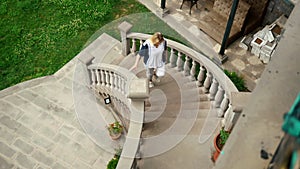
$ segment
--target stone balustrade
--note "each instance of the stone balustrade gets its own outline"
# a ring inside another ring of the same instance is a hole
[[[149,92],[148,83],[146,79],[139,79],[132,73],[128,70],[124,68],[114,65],[100,63],[98,64],[92,64],[87,67],[89,72],[90,82],[91,87],[101,95],[110,96],[112,103],[117,110],[119,116],[127,131],[126,136],[126,140],[123,146],[122,152],[116,169],[132,169],[136,168],[137,164],[136,160],[139,156],[140,139],[144,120],[144,100],[149,97]]]
[[[149,95],[148,83],[146,79],[139,79],[127,69],[114,65],[100,63],[96,64],[92,64],[87,67],[90,79],[91,86],[101,95],[110,96],[112,102],[119,113],[118,115],[123,119],[121,123],[126,124],[127,135],[126,140],[123,146],[123,150],[117,168],[120,169],[132,169],[137,167],[136,160],[139,156],[140,139],[144,117],[144,101]],[[223,119],[223,124],[229,124],[227,128],[233,126],[233,122],[230,121],[232,115],[232,93],[238,92],[237,88],[233,84],[220,67],[219,67],[207,57],[200,53],[190,48],[172,40],[166,39],[169,53],[167,59],[168,67],[177,69],[180,72],[189,77],[196,83],[198,87],[202,87],[205,93],[209,94],[209,98],[212,102],[212,108],[218,109],[218,117],[228,117]],[[130,32],[132,25],[124,21],[119,27],[121,33],[122,45],[122,54],[126,56],[130,53],[135,53],[146,39],[150,38],[151,35]]]
[[[225,113],[229,113],[232,109],[228,109],[231,102],[231,93],[238,92],[237,88],[235,86],[220,67],[219,67],[207,57],[200,53],[186,46],[172,40],[167,39],[167,44],[168,50],[170,54],[168,55],[167,62],[170,68],[176,68],[179,72],[183,72],[185,76],[189,76],[192,80],[196,81],[196,82],[199,87],[203,87],[204,92],[208,94],[210,99],[213,103],[213,108],[218,109],[218,117],[224,117]],[[136,52],[145,40],[151,37],[151,35],[144,34],[140,33],[134,33],[127,29],[126,34],[121,30],[123,36],[122,39],[123,40],[122,44],[127,46],[130,45],[130,50],[123,51],[127,56],[130,52],[132,53]],[[127,23],[122,23],[129,27]]]

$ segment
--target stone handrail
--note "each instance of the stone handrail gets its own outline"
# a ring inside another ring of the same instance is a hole
[[[226,75],[222,69],[220,68],[213,62],[202,54],[186,46],[172,40],[166,39],[168,48],[170,52],[169,58],[167,59],[170,67],[179,69],[177,71],[183,71],[185,76],[190,76],[191,79],[197,81],[197,85],[200,87],[203,86],[205,93],[209,93],[210,100],[214,101],[213,108],[219,108],[218,116],[222,118],[228,109],[228,112],[232,111],[231,108],[232,92],[239,92],[232,82]],[[131,40],[132,44],[129,52],[136,52],[137,48],[137,40],[140,46],[146,39],[151,38],[151,35],[144,34],[140,33],[135,33],[129,32],[126,37],[127,38],[126,42],[131,42],[127,40]],[[200,70],[198,74],[196,74],[196,67],[199,66]]]
[[[123,146],[122,152],[116,169],[130,169],[136,167],[136,158],[138,157],[140,144],[140,138],[142,130],[144,117],[144,99],[149,98],[149,93],[148,84],[146,79],[139,79],[132,73],[128,70],[124,68],[114,65],[100,63],[98,64],[93,64],[88,66],[89,73],[91,82],[91,86],[98,92],[102,95],[109,95],[114,105],[123,105],[121,106],[116,106],[117,109],[126,107],[129,111],[129,117],[123,114],[119,114],[125,118],[129,118],[130,124],[127,131],[126,140]]]

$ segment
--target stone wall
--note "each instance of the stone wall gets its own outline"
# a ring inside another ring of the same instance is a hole
[[[282,15],[285,15],[287,17],[289,16],[294,7],[294,4],[288,0],[270,0],[268,6],[266,10],[266,13],[262,24],[265,25],[273,23],[274,21]]]

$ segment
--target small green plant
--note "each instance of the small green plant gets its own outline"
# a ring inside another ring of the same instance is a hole
[[[123,126],[119,123],[121,122],[116,121],[115,122],[108,125],[107,128],[110,134],[118,134],[122,132],[123,128]]]
[[[119,149],[115,149],[115,154],[113,158],[111,159],[107,165],[107,169],[115,169],[116,168],[121,155],[122,149],[123,148],[117,148]]]
[[[232,81],[239,91],[247,91],[247,89],[245,85],[245,81],[244,81],[243,77],[239,76],[236,72],[231,72],[227,70],[224,70],[224,72],[230,79]]]
[[[112,158],[107,165],[107,169],[115,169],[117,166],[119,159],[120,158]]]
[[[220,139],[221,141],[220,142],[222,146],[225,144],[228,138],[230,133],[226,131],[223,129],[221,129],[220,132]]]

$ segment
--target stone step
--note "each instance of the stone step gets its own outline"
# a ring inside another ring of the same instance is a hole
[[[197,133],[193,134],[186,135],[184,139],[178,144],[173,148],[168,151],[150,158],[146,158],[142,159],[139,163],[140,168],[153,168],[157,169],[174,168],[175,165],[176,167],[177,168],[186,168],[190,169],[199,168],[205,168],[208,166],[213,167],[213,164],[211,160],[209,155],[211,152],[210,148],[212,141],[213,140],[210,140],[202,144],[199,144],[198,139],[199,135]],[[203,164],[203,160],[207,161],[207,163]],[[143,150],[143,144],[140,149]],[[204,123],[199,121],[199,125],[200,123]],[[194,150],[192,151],[186,151],[188,150]],[[195,122],[198,123],[198,121]]]
[[[167,103],[166,106],[164,105],[159,103],[153,103],[149,106],[148,107],[149,103],[146,107],[146,110],[148,110],[150,109],[154,111],[157,110],[161,110],[163,106],[164,107],[165,106],[165,109],[163,110],[168,111],[177,111],[175,112],[179,111],[180,107],[183,110],[187,110],[204,109],[210,109],[211,103],[210,101],[193,102],[189,102],[182,104],[178,101],[175,101],[171,103]]]
[[[185,159],[185,164],[177,167],[182,168],[190,167],[194,168],[197,162],[196,158],[189,158],[192,164],[186,164],[186,156],[201,157],[202,153],[196,153],[197,155],[193,154],[195,151],[190,152],[185,150],[196,148],[190,146],[197,145],[198,152],[209,150],[209,146],[198,146],[199,135],[208,115],[210,111],[211,103],[209,100],[209,95],[204,93],[203,87],[198,87],[197,82],[191,80],[190,76],[184,76],[183,71],[179,72],[176,68],[170,68],[169,63],[166,67],[166,75],[162,78],[160,83],[154,82],[154,87],[150,89],[150,96],[148,100],[146,100],[145,111],[145,123],[143,128],[142,137],[146,138],[159,135],[166,131],[175,124],[182,125],[186,123],[191,123],[192,127],[188,128],[186,138],[173,149],[162,155],[140,160],[138,165],[144,168],[170,168],[169,164],[171,158],[176,160]],[[128,69],[132,67],[136,59],[134,54],[130,54],[125,57],[120,54],[121,53],[120,44],[119,43],[107,51],[105,58],[104,56],[101,61],[121,66]],[[142,61],[140,61],[137,70],[131,71],[134,73],[140,78],[146,78],[146,71]],[[145,146],[141,145],[141,152]],[[182,150],[182,152],[174,152],[177,150]],[[183,132],[186,127],[183,126]],[[150,146],[145,143],[146,147]],[[184,153],[183,157],[180,156]],[[194,142],[191,144],[188,142]]]
[[[145,110],[145,121],[147,122],[152,121],[158,118],[164,117],[171,118],[178,118],[176,117],[184,118],[184,114],[190,115],[189,114],[189,112],[198,112],[199,119],[206,115],[209,111],[211,109],[207,108],[198,109],[196,108],[192,109],[187,109],[181,110],[182,111],[182,115],[179,114],[180,112],[179,108],[167,107],[165,109],[161,109],[154,106],[152,107],[146,107]]]
[[[84,49],[84,51],[89,51],[87,52],[93,56],[94,56],[94,60],[91,62],[96,63],[110,63],[117,58],[121,56],[122,56],[120,51],[121,47],[121,42],[116,39],[105,33],[104,33],[96,39],[93,43]]]

